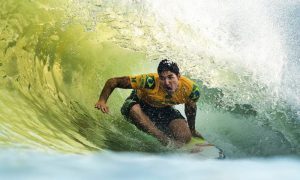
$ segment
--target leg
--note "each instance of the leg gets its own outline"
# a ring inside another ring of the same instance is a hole
[[[137,127],[142,130],[156,137],[163,145],[167,145],[168,141],[168,137],[161,131],[155,126],[155,125],[149,118],[142,110],[140,105],[138,104],[136,104],[132,106],[129,112],[129,116],[130,118]]]
[[[176,120],[172,120],[169,124],[169,127],[176,142],[178,142],[178,145],[181,146],[190,141],[192,136],[191,133],[191,132],[185,119],[174,119]]]

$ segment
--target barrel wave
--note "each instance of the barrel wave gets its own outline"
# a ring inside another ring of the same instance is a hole
[[[195,80],[201,86],[201,97],[198,103],[197,128],[209,142],[223,149],[228,156],[233,158],[253,156],[299,155],[300,144],[299,91],[300,83],[295,80],[298,76],[299,63],[289,50],[290,46],[285,42],[286,38],[281,33],[285,27],[273,25],[279,20],[263,10],[268,2],[248,4],[235,3],[240,9],[232,8],[232,2],[218,3],[214,1],[203,3],[196,1],[189,1],[185,3],[178,1],[105,1],[96,0],[84,1],[70,0],[66,1],[50,0],[37,1],[1,0],[0,11],[0,79],[0,145],[20,148],[31,147],[45,150],[49,149],[64,153],[86,153],[105,150],[123,151],[162,152],[169,151],[154,138],[140,131],[122,117],[120,107],[131,91],[116,89],[109,99],[110,115],[104,115],[93,107],[106,80],[111,77],[154,72],[159,60],[167,58],[174,60],[179,64],[183,74]],[[290,4],[272,4],[270,11],[275,11],[278,6],[293,7],[292,1]]]

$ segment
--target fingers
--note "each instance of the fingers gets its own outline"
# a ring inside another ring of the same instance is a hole
[[[101,109],[102,112],[105,113],[109,113],[109,108],[106,106],[102,106]]]
[[[201,138],[204,139],[203,137],[198,131],[194,130],[193,132],[192,130],[192,136],[195,137]]]
[[[195,134],[194,137],[196,137],[204,139],[202,135],[199,133]]]
[[[95,109],[96,107],[99,111],[100,110],[104,113],[109,113],[109,110],[108,106],[101,104],[96,103],[95,105]]]
[[[95,108],[100,109],[101,109],[101,105],[99,104],[95,104]]]

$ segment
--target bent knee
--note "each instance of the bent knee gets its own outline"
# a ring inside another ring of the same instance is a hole
[[[188,143],[191,139],[192,138],[191,133],[187,133],[185,134],[180,137],[178,137],[178,141],[179,141],[183,143]]]
[[[182,143],[187,143],[191,140],[192,136],[190,131],[186,130],[188,131],[182,132],[181,132],[174,134],[174,136],[175,140],[176,140]]]
[[[130,111],[128,112],[132,113],[137,112],[141,110],[141,108],[140,104],[134,104],[130,109]]]
[[[178,120],[174,120],[169,124],[169,128],[171,129],[174,139],[182,143],[186,143],[190,141],[192,137],[191,132],[188,126],[186,121],[181,119],[176,119]]]

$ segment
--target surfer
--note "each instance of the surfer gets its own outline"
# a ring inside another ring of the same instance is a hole
[[[168,145],[172,144],[179,147],[190,141],[192,136],[202,138],[201,134],[195,129],[195,122],[197,106],[196,103],[200,96],[199,88],[196,83],[180,74],[178,66],[175,62],[165,59],[160,62],[157,69],[157,73],[143,74],[142,75],[118,77],[111,78],[107,80],[103,88],[98,101],[95,105],[95,108],[99,109],[104,113],[108,113],[109,109],[107,105],[107,100],[115,88],[130,89],[134,89],[130,95],[125,101],[121,109],[121,113],[133,124],[140,129],[154,136],[164,145]],[[181,113],[172,106],[177,104],[184,104],[187,120],[183,117]]]

